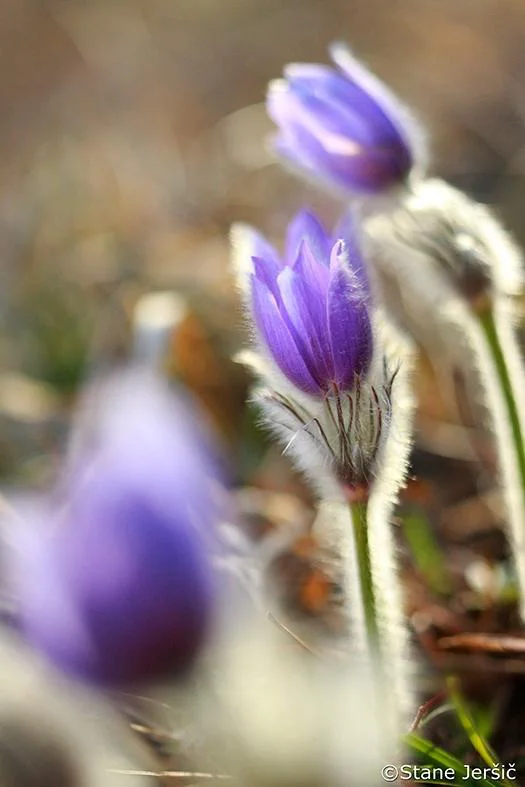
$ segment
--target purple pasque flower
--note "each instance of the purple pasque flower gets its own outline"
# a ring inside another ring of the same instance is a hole
[[[343,44],[332,45],[331,55],[338,69],[318,64],[290,64],[284,70],[284,79],[270,83],[267,101],[268,113],[280,129],[274,143],[277,152],[293,165],[343,192],[375,193],[405,181],[421,151],[420,134],[414,121],[392,93],[362,65],[355,59]]]
[[[20,554],[15,566],[22,629],[28,641],[60,668],[83,679],[108,685],[127,685],[183,671],[192,664],[207,635],[213,600],[211,571],[205,545],[206,533],[214,523],[214,468],[187,407],[152,376],[135,373],[116,382],[101,404],[89,446],[80,450],[55,497],[31,513],[20,544]]]
[[[277,253],[261,236],[255,235],[252,244],[251,303],[258,333],[279,368],[294,385],[305,393],[320,397],[350,390],[357,376],[367,371],[372,355],[372,332],[368,305],[369,288],[362,258],[357,247],[353,230],[349,224],[331,238],[314,215],[305,211],[296,215],[289,228],[284,259],[280,259]]]

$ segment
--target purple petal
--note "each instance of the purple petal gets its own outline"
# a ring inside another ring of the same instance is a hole
[[[85,680],[117,686],[150,680],[189,667],[202,643],[209,621],[211,586],[195,537],[188,529],[165,526],[150,509],[138,511],[128,483],[114,488],[113,508],[107,507],[106,490],[88,483],[84,490],[85,500],[72,505],[70,522],[50,538],[35,532],[33,538],[41,544],[25,554],[19,577],[20,608],[24,633],[28,640],[60,668]],[[104,468],[114,481],[114,466]]]
[[[318,168],[323,169],[322,162],[323,157],[327,158],[326,153],[317,138],[317,134],[322,132],[322,128],[308,128],[308,122],[311,126],[311,119],[304,111],[301,103],[289,88],[286,82],[279,80],[270,84],[267,99],[267,112],[280,129],[280,133],[274,141],[274,146],[280,154],[302,168],[308,168],[314,171]],[[302,121],[306,120],[306,126]],[[306,114],[305,118],[301,117]]]
[[[324,264],[328,270],[331,248],[331,244],[328,236],[324,228],[316,216],[305,210],[297,213],[291,222],[288,228],[286,244],[286,259],[291,266],[298,257],[301,243],[306,240],[310,249],[317,261]]]
[[[320,395],[320,388],[307,367],[288,325],[281,314],[276,301],[268,287],[252,275],[252,301],[255,319],[259,331],[264,341],[282,372],[301,390],[307,393],[316,395]]]
[[[322,388],[326,389],[331,381],[333,376],[332,356],[326,316],[326,290],[321,290],[319,286],[311,286],[305,277],[301,276],[297,270],[285,267],[278,278],[278,282],[283,306],[286,313],[286,317],[292,329],[295,341],[301,350],[305,362],[312,375]]]
[[[409,146],[407,130],[405,124],[407,112],[405,108],[399,101],[393,92],[367,68],[355,58],[348,47],[343,43],[337,42],[330,47],[330,54],[334,62],[347,79],[360,88],[363,93],[367,94],[382,112],[399,134],[400,138]]]
[[[283,129],[271,138],[271,146],[280,159],[289,163],[292,170],[306,173],[314,179],[323,181],[330,186],[333,179],[331,172],[326,172],[322,164],[317,162],[323,155],[321,150],[320,156],[316,157],[314,149],[309,155],[309,149],[319,147],[315,140],[299,126],[294,125]],[[348,189],[348,183],[338,185]]]
[[[328,319],[337,385],[342,390],[348,390],[353,386],[355,374],[363,373],[368,368],[372,353],[372,333],[366,300],[363,296],[362,288],[351,269],[343,243],[337,243],[332,252],[330,271],[330,280],[328,296]]]
[[[255,277],[261,282],[265,284],[272,293],[276,299],[279,299],[279,292],[276,279],[282,269],[280,265],[273,260],[269,259],[261,259],[253,256],[252,260]]]
[[[184,499],[205,511],[208,521],[213,521],[215,513],[211,500],[213,493],[207,480],[214,477],[217,472],[209,439],[198,426],[200,417],[183,398],[175,397],[153,376],[136,371],[121,374],[106,386],[105,397],[101,393],[102,404],[92,402],[92,407],[98,406],[96,431],[93,445],[87,446],[79,460],[85,465],[88,449],[92,451],[94,459],[102,454],[118,468],[123,466],[127,478],[151,500],[158,501],[158,506],[169,506],[172,518],[181,507],[173,498],[174,472],[181,489],[185,490]],[[79,476],[83,476],[84,467],[77,468],[74,460],[64,479],[65,494],[71,494]],[[144,462],[144,455],[154,457],[154,462]]]
[[[309,241],[305,239],[300,243],[294,264],[291,266],[294,270],[314,293],[318,293],[325,303],[328,288],[329,278],[329,267],[324,265],[314,253],[310,245]]]
[[[382,97],[389,92],[380,80],[354,56],[348,46],[342,42],[335,42],[330,47],[330,55],[333,61],[349,81],[357,84],[381,105]]]
[[[265,260],[275,265],[280,269],[282,265],[279,255],[273,245],[269,243],[263,235],[253,228],[250,228],[250,237],[249,241],[250,245],[250,256]]]
[[[334,184],[344,191],[372,193],[400,181],[406,176],[408,169],[405,154],[396,150],[368,149],[358,147],[349,140],[343,142],[340,137],[334,138],[334,134],[328,135],[321,129],[312,129],[304,125],[292,115],[286,127],[280,126],[281,133],[274,139],[273,146],[279,156],[290,161],[292,168],[299,168],[329,185]]]
[[[398,131],[389,118],[372,97],[357,84],[351,82],[333,69],[327,68],[317,75],[311,75],[308,68],[308,76],[304,76],[304,70],[300,65],[287,68],[289,89],[299,98],[304,108],[317,117],[326,129],[336,134],[353,139],[357,144],[369,147],[383,144],[400,144]]]
[[[350,81],[327,67],[296,65],[288,68],[289,82],[278,82],[271,86],[268,96],[268,112],[280,129],[281,135],[277,142],[278,149],[294,163],[322,177],[333,181],[346,190],[372,192],[405,178],[412,165],[412,153],[406,137],[399,126],[401,114],[397,112],[392,119],[375,99],[360,84]]]
[[[323,114],[312,110],[308,105],[308,98],[294,90],[287,84],[278,83],[278,87],[269,90],[267,105],[270,116],[285,133],[291,132],[294,136],[301,127],[310,136],[321,141],[324,149],[335,155],[357,155],[360,151],[361,146],[354,140],[353,135],[348,133],[348,125],[339,124],[340,127],[336,128],[337,124],[326,123]]]

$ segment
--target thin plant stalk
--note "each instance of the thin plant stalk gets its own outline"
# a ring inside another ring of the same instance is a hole
[[[505,431],[505,441],[502,437],[499,442],[499,452],[502,469],[502,481],[506,481],[504,472],[507,465],[508,487],[504,491],[509,519],[508,531],[519,588],[521,618],[525,620],[525,409],[522,403],[525,390],[525,369],[521,352],[518,345],[514,323],[513,305],[510,299],[501,297],[496,299],[491,309],[481,314],[479,321],[495,370],[500,386],[502,403],[505,408],[508,425]]]
[[[466,309],[458,322],[464,333],[469,353],[483,391],[484,401],[491,423],[499,465],[502,494],[506,512],[507,533],[513,557],[520,594],[521,616],[525,619],[525,447],[523,437],[525,433],[525,415],[518,398],[525,389],[525,375],[508,308],[504,303],[496,301],[490,308],[474,315]]]
[[[368,538],[367,501],[357,501],[350,504],[352,522],[361,594],[368,641],[370,649],[376,650],[378,638],[378,625],[371,565],[370,547]]]
[[[384,726],[384,733],[397,739],[403,729],[399,724],[399,714],[387,699],[388,687],[378,639],[380,635],[374,593],[367,519],[368,506],[366,501],[352,502],[348,505],[346,501],[324,499],[321,503],[315,528],[324,544],[337,551],[341,575],[344,609],[347,622],[347,654],[370,681],[370,703],[374,705],[378,723]]]
[[[348,650],[363,664],[368,664],[372,661],[363,593],[361,585],[361,571],[358,546],[356,541],[354,521],[357,517],[357,512],[344,501],[325,498],[321,500],[314,528],[317,536],[330,552],[337,554],[341,572],[341,579],[344,607],[348,628]],[[358,517],[362,522],[362,511]]]
[[[522,487],[525,489],[525,445],[517,401],[514,393],[509,366],[505,351],[505,344],[501,342],[498,327],[498,322],[493,309],[486,309],[480,316],[479,321],[488,344],[501,385],[501,391],[505,404],[512,433],[514,450]]]

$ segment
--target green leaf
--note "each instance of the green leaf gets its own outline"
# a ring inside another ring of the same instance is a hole
[[[458,777],[458,783],[467,787],[501,787],[501,782],[497,783],[487,778],[477,779],[471,778],[465,779],[465,766],[459,759],[434,744],[430,741],[421,737],[414,733],[408,733],[403,739],[407,746],[413,751],[424,756],[431,764],[429,767],[439,767],[444,769],[448,768],[453,769]],[[448,782],[449,785],[454,783]]]
[[[490,767],[496,766],[500,761],[497,755],[479,729],[474,720],[473,716],[463,698],[458,687],[459,683],[456,677],[451,676],[447,678],[447,685],[450,698],[458,719],[472,746],[486,764]],[[500,784],[508,785],[507,781],[503,780]]]

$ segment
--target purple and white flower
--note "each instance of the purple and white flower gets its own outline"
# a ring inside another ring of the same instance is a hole
[[[292,384],[306,394],[320,398],[351,390],[358,376],[366,373],[371,360],[373,345],[369,308],[369,286],[363,262],[350,224],[330,237],[314,214],[303,211],[296,216],[289,228],[285,252],[283,257],[261,236],[252,231],[250,244],[252,271],[249,282],[251,307],[259,339],[281,371]]]
[[[255,372],[261,383],[254,396],[268,425],[277,432],[285,447],[323,495],[336,496],[342,487],[354,492],[366,487],[375,470],[375,465],[390,425],[392,404],[391,393],[397,365],[384,355],[381,342],[375,348],[375,336],[381,323],[373,309],[367,272],[358,246],[353,219],[347,214],[331,236],[312,213],[301,211],[289,225],[283,258],[261,234],[249,227],[236,225],[232,231],[233,260],[246,308],[256,327],[257,352],[243,352],[239,359]]]
[[[373,194],[405,182],[415,166],[421,167],[425,156],[421,132],[408,111],[385,86],[356,59],[343,44],[335,44],[330,50],[337,69],[322,64],[290,64],[285,68],[284,78],[270,83],[267,101],[268,113],[280,129],[274,141],[275,150],[292,166],[344,193]]]
[[[19,557],[14,564],[22,630],[28,641],[61,669],[86,680],[109,685],[131,684],[186,670],[193,662],[208,634],[213,598],[213,580],[205,543],[216,516],[214,493],[217,482],[213,464],[186,405],[173,397],[164,385],[152,376],[136,373],[119,378],[102,400],[102,407],[95,406],[90,440],[80,449],[51,499],[30,512],[28,525],[20,531]]]

